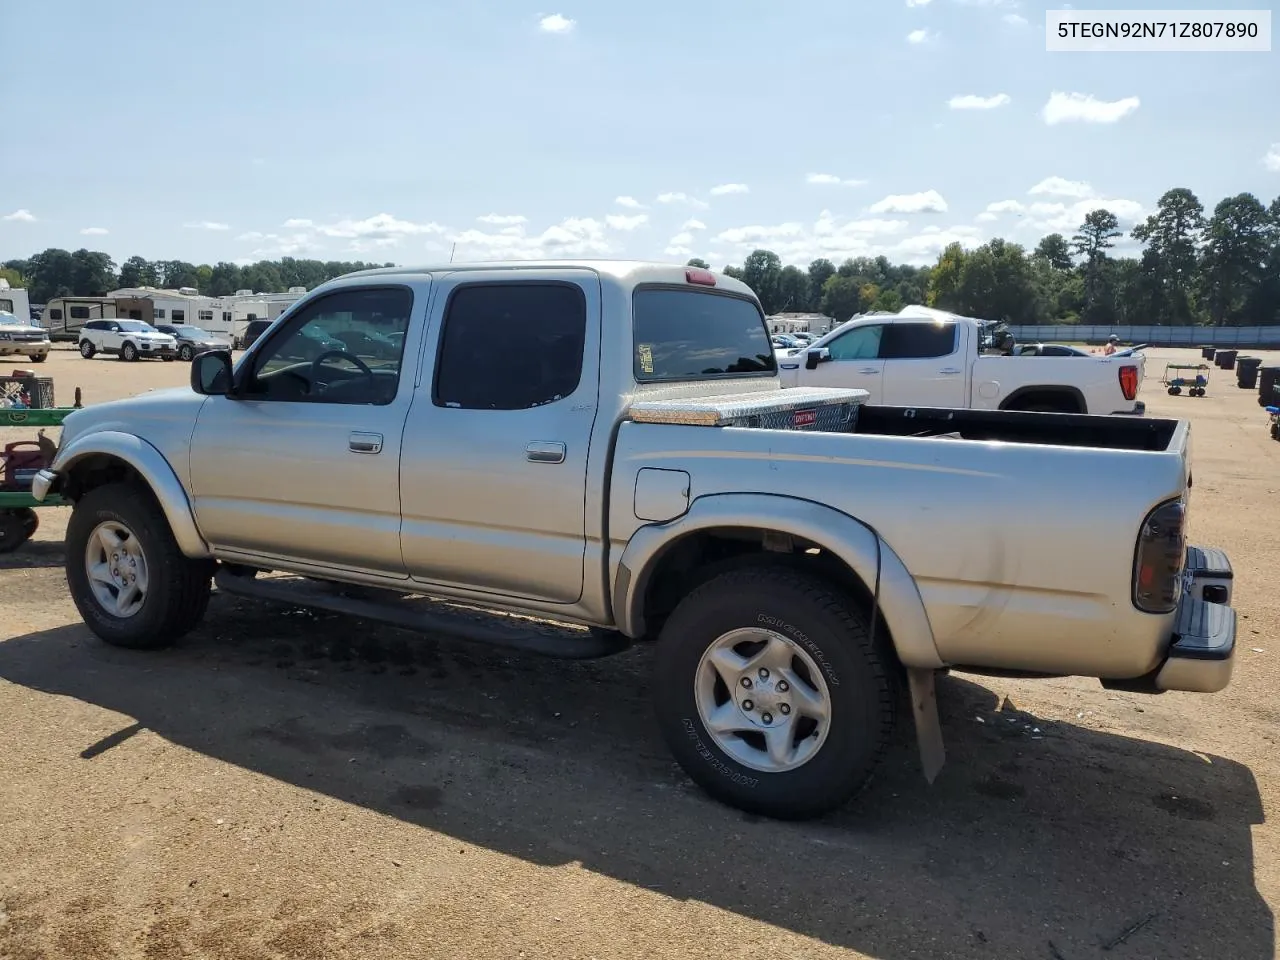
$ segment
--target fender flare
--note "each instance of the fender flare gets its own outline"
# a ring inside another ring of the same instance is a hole
[[[629,540],[619,560],[613,591],[613,609],[620,631],[632,637],[644,634],[643,603],[651,576],[670,547],[691,533],[718,527],[764,528],[800,537],[839,557],[872,591],[875,587],[878,543],[880,558],[879,612],[889,630],[901,662],[909,668],[940,669],[946,666],[938,654],[932,628],[915,580],[896,553],[870,526],[830,506],[791,496],[755,493],[710,495],[696,498],[683,516],[672,522],[642,526]]]
[[[1016,389],[1000,403],[999,410],[1006,410],[1025,396],[1040,394],[1057,394],[1065,396],[1069,396],[1077,402],[1081,411],[1087,413],[1088,407],[1086,399],[1079,387],[1063,384],[1022,385]]]
[[[133,434],[112,430],[104,430],[81,435],[59,450],[49,470],[59,477],[64,477],[88,456],[108,456],[126,463],[139,474],[157,500],[179,547],[185,556],[195,559],[204,559],[213,556],[209,546],[199,531],[188,496],[176,474],[163,455],[151,444]]]

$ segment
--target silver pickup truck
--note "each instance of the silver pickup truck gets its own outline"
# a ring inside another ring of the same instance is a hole
[[[1081,675],[1136,692],[1220,691],[1230,680],[1235,640],[1230,565],[1223,553],[1186,546],[1184,529],[1191,476],[1188,423],[1164,419],[868,405],[861,389],[783,388],[759,301],[743,283],[705,270],[649,263],[552,261],[372,270],[330,281],[297,302],[234,364],[226,350],[196,356],[190,386],[90,407],[67,417],[53,466],[37,475],[33,493],[74,501],[65,544],[70,592],[88,627],[109,644],[142,649],[170,643],[200,623],[212,589],[334,610],[411,629],[446,632],[556,656],[595,657],[652,639],[656,716],[669,747],[690,776],[715,797],[747,810],[789,819],[818,815],[844,802],[868,780],[900,713],[912,712],[926,776],[932,781],[944,758],[932,682],[946,668],[1037,676]]]

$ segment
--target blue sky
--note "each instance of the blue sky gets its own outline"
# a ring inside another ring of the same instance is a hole
[[[1251,190],[1267,203],[1280,193],[1280,54],[1047,54],[1043,5],[1024,0],[748,0],[627,4],[582,0],[475,0],[445,4],[428,0],[221,0],[217,5],[153,0],[9,0],[0,63],[0,260],[55,246],[205,262],[291,255],[426,263],[456,257],[611,256],[738,263],[756,245],[774,249],[788,262],[883,253],[897,261],[932,262],[947,241],[973,244],[997,234],[1032,245],[1047,231],[1071,232],[1089,208],[1108,205],[1128,226],[1172,186],[1190,186],[1210,208],[1223,196]]]

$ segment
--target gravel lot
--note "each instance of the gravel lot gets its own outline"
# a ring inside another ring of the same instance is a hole
[[[91,638],[66,595],[61,542],[68,510],[45,509],[36,539],[0,564],[0,958],[473,958],[788,957],[959,958],[1273,958],[1275,905],[1280,902],[1278,601],[1268,582],[1280,563],[1280,452],[1253,397],[1217,368],[1207,398],[1168,397],[1158,382],[1164,362],[1192,351],[1149,351],[1145,399],[1152,414],[1194,419],[1193,541],[1227,548],[1235,565],[1242,637],[1233,686],[1218,696],[1113,694],[1086,680],[1023,682],[952,675],[940,685],[950,763],[932,788],[920,778],[907,722],[877,781],[842,813],[817,823],[788,825],[747,817],[703,798],[668,757],[650,720],[646,650],[592,663],[559,663],[215,595],[205,625],[175,649],[150,655],[112,649]],[[187,364],[83,359],[61,349],[37,372],[55,377],[60,402],[81,385],[87,404],[187,381]],[[1108,495],[1101,476],[1084,501]]]

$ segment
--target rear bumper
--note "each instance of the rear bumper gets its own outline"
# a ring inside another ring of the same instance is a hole
[[[1229,559],[1222,550],[1189,546],[1182,599],[1177,614],[1167,658],[1155,673],[1154,684],[1158,689],[1206,693],[1219,692],[1229,684],[1233,670],[1236,642],[1236,613],[1230,605],[1233,581],[1233,574]]]
[[[1138,416],[1144,416],[1146,411],[1145,402],[1141,401],[1136,401],[1132,409],[1113,411],[1113,415]]]

